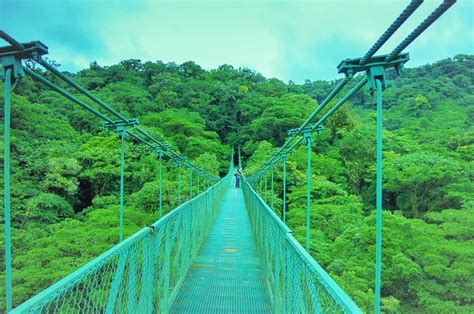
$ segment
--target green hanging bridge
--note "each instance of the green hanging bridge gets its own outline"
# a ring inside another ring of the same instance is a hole
[[[127,118],[70,79],[41,57],[49,51],[40,41],[20,43],[1,30],[0,37],[10,45],[0,48],[0,56],[5,84],[4,105],[4,188],[6,311],[12,313],[168,313],[358,313],[362,312],[351,299],[310,255],[310,169],[313,137],[319,135],[326,120],[353,95],[367,84],[376,97],[377,118],[376,187],[376,223],[375,290],[374,311],[380,313],[382,205],[382,92],[388,86],[386,71],[394,68],[398,73],[410,57],[402,51],[456,2],[445,0],[389,54],[373,56],[421,4],[423,0],[412,0],[362,58],[343,60],[337,70],[345,76],[300,127],[289,131],[287,142],[252,176],[243,178],[242,189],[233,188],[233,175],[241,163],[239,152],[231,159],[227,176],[219,179],[198,167],[172,147],[156,139],[140,126],[136,119]],[[11,241],[10,227],[10,94],[16,82],[26,74],[62,95],[104,121],[104,127],[115,131],[120,142],[120,242],[112,248],[48,288],[16,307],[12,295]],[[159,220],[123,240],[124,174],[125,153],[124,142],[128,138],[147,146],[160,160]],[[307,211],[305,248],[295,239],[286,224],[286,158],[300,143],[307,146]],[[162,217],[162,162],[172,162],[179,170],[177,195],[181,201],[181,168],[189,169],[190,199]],[[267,198],[267,191],[274,188],[274,167],[282,164],[283,174],[282,220],[274,213],[274,194]],[[30,66],[32,62],[39,64],[89,100],[80,99],[46,78]],[[351,89],[320,117],[323,110],[343,88],[350,85]]]

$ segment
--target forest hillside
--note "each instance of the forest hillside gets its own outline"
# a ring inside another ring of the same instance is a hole
[[[460,55],[416,68],[406,68],[400,78],[389,72],[392,85],[384,93],[384,212],[382,305],[385,313],[474,313],[474,163],[474,55]],[[99,120],[56,93],[26,77],[17,84],[12,101],[12,175],[13,271],[14,301],[18,303],[37,293],[117,243],[118,237],[119,142],[113,133],[106,130]],[[191,61],[183,63],[144,62],[131,58],[111,66],[102,66],[94,62],[86,69],[68,75],[126,116],[137,118],[148,132],[174,146],[198,165],[215,174],[226,173],[233,146],[241,146],[245,175],[251,175],[285,140],[289,129],[299,126],[338,81],[306,80],[303,85],[266,77],[250,69],[223,65],[216,69],[206,70]],[[322,134],[315,136],[312,160],[312,231],[311,254],[356,302],[365,312],[373,311],[375,232],[375,108],[373,96],[362,90],[326,122]],[[126,150],[124,231],[127,236],[158,219],[158,161],[155,154],[128,140]],[[301,147],[288,157],[288,224],[298,240],[304,241],[305,223],[306,155]],[[165,163],[164,207],[167,212],[176,206],[176,165]],[[281,215],[281,168],[276,168],[275,211]],[[4,308],[4,286],[0,285],[0,308]],[[50,80],[63,86],[55,77],[44,74]],[[185,185],[182,195],[184,202],[188,195]],[[0,263],[5,258],[1,250]]]

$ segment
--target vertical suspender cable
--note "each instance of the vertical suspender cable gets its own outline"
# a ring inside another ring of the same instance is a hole
[[[120,207],[119,212],[120,210],[119,216],[120,214],[119,223],[119,241],[121,242],[123,239],[123,218],[124,196],[124,139],[125,135],[123,130],[119,132],[120,140]]]
[[[268,175],[266,169],[264,172],[265,180],[264,187],[265,191],[264,194],[265,202],[268,203],[268,197],[267,199],[268,189]]]
[[[272,166],[271,169],[271,207],[273,210],[274,206],[274,166]]]
[[[200,190],[201,192],[201,187],[202,173],[199,171],[197,171],[196,174],[196,180],[195,178],[196,182],[195,184],[196,188],[196,192],[195,194],[197,195],[201,193]]]
[[[380,313],[381,268],[382,250],[382,84],[380,80],[376,79],[377,124],[376,139],[376,250],[375,273],[375,313]]]
[[[10,124],[11,120],[10,113],[10,97],[12,74],[12,69],[7,69],[5,72],[5,82],[4,105],[4,200],[5,242],[5,269],[6,279],[5,283],[6,299],[6,309],[8,313],[12,308],[12,285],[11,262],[11,229],[10,206],[11,202],[10,169]]]
[[[160,150],[159,155],[159,218],[163,217],[162,216],[162,208],[163,190],[163,182],[162,171],[162,167],[163,159],[162,161],[163,154]]]
[[[241,165],[241,157],[240,150],[240,146],[238,146],[238,166],[239,168],[243,167]]]
[[[305,135],[307,147],[307,201],[306,234],[306,249],[309,254],[310,251],[310,221],[311,199],[311,145],[312,141],[311,137],[311,133],[307,132]]]
[[[179,161],[177,165],[178,167],[178,201],[177,199],[178,203],[178,207],[181,203],[181,166]]]
[[[189,181],[189,200],[191,200],[193,196],[193,171],[192,167],[190,167],[190,171],[189,172],[190,176]]]
[[[198,171],[196,179],[197,181],[197,190],[196,194],[200,194],[200,174]]]
[[[283,200],[282,211],[283,221],[286,225],[286,155],[283,155],[282,158],[283,176]]]

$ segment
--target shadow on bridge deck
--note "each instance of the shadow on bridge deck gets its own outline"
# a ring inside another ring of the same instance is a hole
[[[270,303],[267,292],[264,286],[260,261],[255,249],[253,238],[246,209],[242,190],[229,185],[221,207],[221,210],[214,223],[207,239],[189,271],[172,308],[171,313],[271,313]]]

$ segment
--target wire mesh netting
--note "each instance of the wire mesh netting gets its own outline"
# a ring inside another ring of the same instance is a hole
[[[273,211],[252,188],[248,183],[244,182],[243,186],[244,196],[256,247],[262,263],[265,280],[269,288],[274,312],[293,313],[361,313],[360,309],[330,277],[322,268],[303,248],[292,235],[290,230],[276,215]]]
[[[112,248],[76,271],[25,302],[11,312],[13,313],[109,313],[124,312],[131,313],[168,312],[188,271],[206,237],[218,210],[231,176],[227,175],[224,179],[206,191],[180,206],[149,227],[143,229]]]

